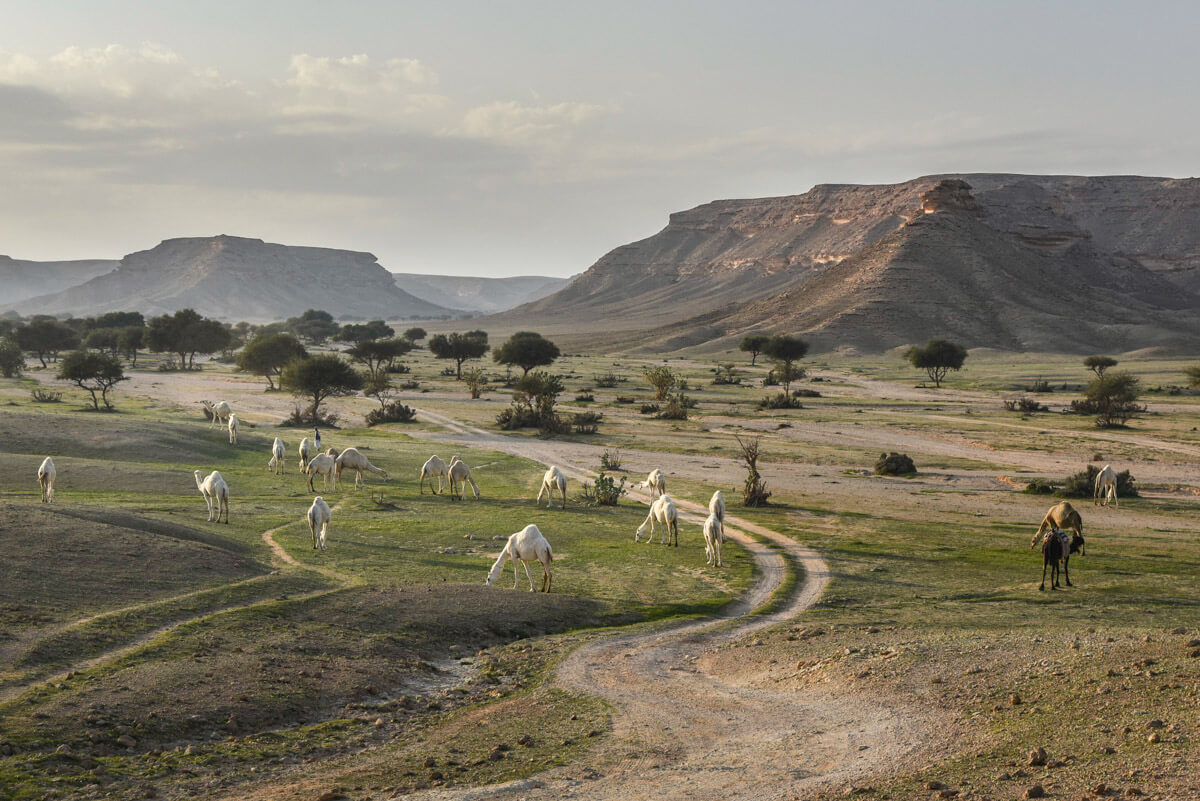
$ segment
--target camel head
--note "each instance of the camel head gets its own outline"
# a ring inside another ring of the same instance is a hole
[[[1069,547],[1069,552],[1074,553],[1078,552],[1081,556],[1086,554],[1084,549],[1085,547],[1085,541],[1081,534],[1074,534]]]

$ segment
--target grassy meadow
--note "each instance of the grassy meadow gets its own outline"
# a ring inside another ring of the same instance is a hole
[[[603,703],[552,688],[543,679],[567,648],[616,626],[647,625],[714,612],[753,582],[753,566],[741,549],[726,545],[724,570],[708,569],[693,525],[677,550],[632,543],[645,508],[624,499],[618,507],[533,508],[542,466],[507,454],[437,442],[442,429],[428,422],[359,429],[373,402],[359,397],[331,401],[347,428],[324,432],[327,445],[359,447],[392,480],[323,494],[335,509],[328,552],[314,552],[302,517],[311,499],[293,455],[303,430],[276,428],[292,400],[217,363],[192,376],[155,372],[149,359],[115,394],[118,414],[84,413],[70,390],[63,404],[32,404],[29,388],[54,383],[43,370],[0,382],[0,504],[7,516],[0,576],[0,784],[15,798],[214,794],[319,770],[367,793],[505,780],[568,762],[583,765],[611,725]],[[602,412],[600,433],[563,435],[582,465],[597,471],[601,451],[620,452],[630,481],[661,462],[672,494],[704,504],[714,488],[723,489],[732,512],[817,549],[829,564],[834,579],[816,607],[789,623],[706,656],[707,668],[740,681],[881,698],[938,723],[930,735],[938,756],[858,789],[862,798],[920,798],[944,785],[967,797],[1016,798],[1036,783],[1057,797],[1079,797],[1099,784],[1166,797],[1200,797],[1190,768],[1200,756],[1200,521],[1200,401],[1179,389],[1187,361],[1125,356],[1119,368],[1140,376],[1149,411],[1122,429],[1098,429],[1090,418],[1061,413],[1091,377],[1077,356],[977,352],[936,391],[897,355],[824,354],[808,358],[802,409],[759,411],[765,369],[734,353],[670,358],[696,405],[688,420],[670,421],[639,413],[654,397],[640,372],[664,359],[569,354],[553,366],[567,378],[559,410]],[[1071,558],[1072,588],[1038,593],[1041,560],[1028,541],[1054,498],[1019,491],[1033,477],[1061,480],[1094,462],[1132,471],[1142,494],[1111,510],[1079,499],[1088,553]],[[498,382],[476,401],[422,349],[406,360],[419,386],[400,394],[406,403],[488,431],[510,398]],[[556,549],[552,595],[512,591],[509,571],[493,589],[482,583],[507,534],[536,522]],[[484,497],[460,502],[416,491],[418,467],[433,452],[471,463]],[[759,437],[772,506],[742,510],[736,435]],[[209,524],[192,474],[219,468],[232,488],[231,525]],[[200,417],[197,397],[225,397],[244,420],[238,447]],[[874,476],[870,470],[881,450],[910,454],[919,472],[908,478]],[[46,453],[59,467],[55,504],[40,505],[34,472]],[[268,473],[269,445],[278,434],[288,445],[287,475]],[[1051,409],[1025,415],[1004,410],[1003,401],[1026,393]],[[744,385],[714,385],[714,367],[736,361]],[[1049,764],[1028,765],[1028,751],[1041,745]],[[507,758],[491,759],[496,743],[515,746]],[[514,745],[527,730],[541,732],[528,747]],[[510,434],[545,447],[534,430]],[[272,552],[263,532],[287,552],[289,562]],[[1054,391],[1026,392],[1040,380]],[[610,372],[617,386],[596,386]]]

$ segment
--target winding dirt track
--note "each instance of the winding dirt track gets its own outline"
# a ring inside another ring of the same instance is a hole
[[[890,772],[908,762],[928,736],[927,721],[870,699],[810,691],[774,691],[748,687],[753,676],[712,675],[701,669],[703,655],[762,629],[797,617],[819,599],[830,578],[827,565],[817,553],[780,534],[729,515],[725,531],[751,553],[761,572],[751,592],[726,609],[722,617],[651,632],[619,636],[585,645],[568,657],[555,676],[559,687],[601,697],[613,706],[613,733],[588,760],[597,768],[581,777],[579,767],[558,768],[534,778],[474,789],[429,791],[418,797],[432,799],[663,799],[784,799],[822,787],[845,785],[871,775]],[[439,414],[422,411],[419,416],[448,429],[428,437],[522,456],[557,465],[573,479],[595,478],[581,463],[595,461],[588,447],[514,439],[461,424]],[[779,587],[785,572],[781,551],[803,568],[802,584],[778,610],[769,615],[747,616]],[[699,524],[708,511],[697,504],[677,500],[683,520]],[[773,550],[749,536],[748,531],[773,543]]]

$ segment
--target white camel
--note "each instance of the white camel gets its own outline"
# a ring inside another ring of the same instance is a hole
[[[432,455],[424,464],[421,469],[419,487],[419,493],[423,495],[423,487],[427,477],[429,480],[432,494],[441,494],[443,487],[443,480],[447,473],[448,467],[446,463],[436,455]],[[438,487],[435,493],[433,491],[433,478],[436,476],[438,480]]]
[[[335,459],[340,455],[339,450],[331,446],[324,451],[325,455],[327,455]]]
[[[336,472],[336,483],[340,489],[343,470],[350,469],[355,471],[355,490],[360,489],[360,483],[364,485],[363,471],[368,471],[382,476],[386,480],[390,479],[387,472],[371,464],[365,455],[352,446],[343,451],[335,458]]]
[[[227,422],[232,412],[230,405],[224,401],[220,401],[215,404],[207,400],[203,400],[199,402],[207,409],[210,414],[210,425],[219,425]]]
[[[1117,494],[1117,478],[1115,470],[1110,465],[1106,465],[1096,476],[1094,486],[1094,503],[1100,505],[1107,505],[1110,499],[1119,510],[1119,502]]]
[[[326,540],[332,513],[329,506],[321,496],[316,496],[307,513],[307,519],[312,537],[313,549],[326,550]]]
[[[551,585],[551,577],[548,565],[553,561],[553,553],[550,545],[536,525],[530,524],[520,531],[512,534],[490,570],[485,584],[490,586],[499,578],[503,571],[506,559],[512,561],[514,573],[514,590],[518,585],[519,575],[517,569],[518,560],[523,565],[530,583],[530,591],[534,591],[533,581],[527,563],[534,560],[541,562],[544,572],[541,591],[549,593]]]
[[[214,511],[216,515],[215,521],[220,523],[221,510],[224,509],[225,523],[229,524],[229,487],[218,471],[214,471],[203,479],[201,471],[195,470],[194,475],[197,486],[207,504],[209,513],[208,522],[214,522]]]
[[[717,567],[723,567],[721,555],[721,545],[723,538],[723,523],[713,512],[704,521],[703,530],[705,544],[706,562],[710,565]]]
[[[665,476],[661,470],[655,467],[648,475],[647,479],[638,485],[642,488],[649,488],[651,493],[651,501],[666,493],[666,487]]]
[[[635,533],[635,542],[639,542],[641,537],[649,527],[648,543],[652,541],[656,523],[663,525],[663,532],[660,536],[660,544],[670,544],[678,547],[678,516],[677,509],[672,499],[667,495],[663,495],[651,504],[649,513],[646,519]],[[670,542],[667,541],[670,534]]]
[[[46,457],[38,468],[37,474],[38,480],[41,490],[41,502],[52,502],[54,493],[54,484],[56,476],[56,469],[51,457]]]
[[[238,439],[239,421],[235,413],[229,415],[228,422],[229,443],[234,445],[238,444]]]
[[[567,479],[561,469],[556,466],[551,466],[544,475],[535,504],[539,504],[544,492],[547,497],[547,507],[551,508],[554,491],[557,489],[562,499],[562,508],[565,509],[566,503],[566,491]]]
[[[316,455],[319,451],[315,448],[307,437],[301,440],[298,451],[300,457],[299,468],[302,472],[312,457]]]
[[[336,469],[336,459],[328,454],[316,454],[305,467],[304,472],[308,477],[309,492],[315,492],[314,480],[317,475],[321,475],[323,479],[323,486],[326,492],[329,488],[329,479]]]
[[[711,515],[715,515],[718,520],[723,523],[725,512],[725,503],[722,491],[718,490],[713,493],[708,506]]]
[[[286,449],[281,439],[276,436],[272,445],[272,456],[269,462],[269,468],[276,474],[281,474],[285,472]]]
[[[469,483],[477,500],[480,496],[479,489],[472,476],[470,468],[460,458],[454,456],[447,472],[451,497],[455,497],[457,485],[458,497],[461,501],[465,498],[466,485]]]

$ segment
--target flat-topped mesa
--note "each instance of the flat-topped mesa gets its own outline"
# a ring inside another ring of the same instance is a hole
[[[971,185],[961,179],[943,179],[921,195],[922,207],[922,213],[929,214],[952,210],[976,212],[980,210],[979,204],[973,195]]]

